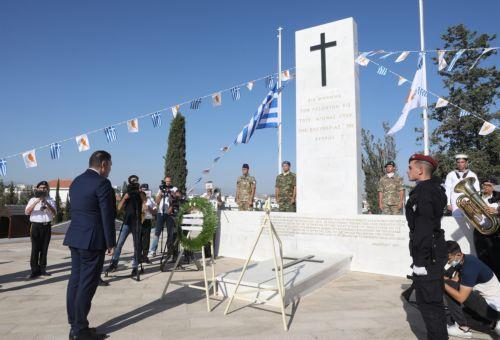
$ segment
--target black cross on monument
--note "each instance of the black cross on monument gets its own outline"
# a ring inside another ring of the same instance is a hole
[[[336,41],[325,43],[325,33],[321,33],[320,38],[321,42],[319,45],[311,46],[310,49],[311,53],[313,51],[321,50],[321,61],[322,83],[322,87],[326,86],[326,52],[325,54],[326,48],[333,47],[337,45]]]

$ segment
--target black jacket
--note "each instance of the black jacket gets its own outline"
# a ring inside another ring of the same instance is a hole
[[[413,265],[420,267],[426,267],[428,274],[428,278],[441,278],[444,265],[447,259],[447,255],[446,246],[444,238],[444,232],[441,228],[441,220],[447,201],[445,190],[441,185],[440,180],[434,177],[428,180],[419,182],[411,192],[405,207],[406,213],[406,217],[410,231],[410,254],[413,260]]]

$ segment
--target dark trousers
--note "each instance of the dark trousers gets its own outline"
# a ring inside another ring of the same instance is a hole
[[[105,252],[102,250],[87,250],[70,247],[71,253],[71,273],[68,284],[67,291],[67,309],[68,321],[71,327],[71,333],[76,335],[81,330],[88,328],[89,324],[87,317],[91,307],[91,302],[97,288],[104,261]]]
[[[449,314],[449,324],[455,322],[462,326],[467,326],[481,332],[489,332],[499,318],[500,320],[500,313],[490,307],[482,296],[476,291],[472,291],[468,298],[464,301],[463,305],[456,301],[449,295],[445,293],[445,301],[448,307]],[[460,282],[456,282],[451,280],[444,281],[451,287],[458,290],[460,286]]]
[[[425,324],[427,332],[427,336],[429,340],[435,340],[448,339],[447,327],[445,311],[443,301],[443,294],[444,288],[442,279],[438,279],[436,280],[414,280],[417,304]]]
[[[152,220],[148,219],[145,219],[142,224],[141,234],[142,252],[142,260],[144,260],[147,258],[148,252],[150,245],[150,237],[152,225]]]
[[[159,237],[164,226],[166,223],[167,231],[167,248],[170,249],[170,247],[174,244],[175,240],[175,224],[174,217],[170,215],[157,213],[157,222],[155,230],[155,236]]]
[[[475,249],[476,249],[477,257],[487,265],[494,272],[496,276],[500,279],[500,235],[496,234],[491,236],[483,235],[475,229],[473,234]]]
[[[45,225],[41,223],[32,223],[31,228],[30,236],[32,245],[30,262],[31,270],[33,274],[39,274],[46,270],[48,249],[51,237],[51,226],[50,222]]]

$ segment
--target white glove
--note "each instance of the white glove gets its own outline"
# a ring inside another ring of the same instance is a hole
[[[413,266],[413,273],[418,276],[422,276],[427,275],[427,271],[425,267],[421,267]]]

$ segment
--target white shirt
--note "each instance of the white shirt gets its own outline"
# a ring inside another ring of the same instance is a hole
[[[483,200],[486,204],[488,206],[497,210],[499,205],[498,202],[490,203],[488,200],[494,196],[492,194],[488,196],[481,195],[483,196],[481,196]]]
[[[149,220],[153,219],[153,216],[150,210],[154,210],[156,208],[156,204],[152,198],[150,197],[148,197],[146,202],[145,204],[147,208],[144,217],[145,215],[144,219],[148,219]]]
[[[33,205],[37,198],[31,198],[28,203],[25,210],[25,214],[30,216],[30,221],[36,223],[46,223],[51,222],[54,217],[50,210],[46,206],[44,210],[41,209],[43,205],[50,204],[56,211],[56,206],[55,202],[52,198],[48,197],[46,199],[46,204],[42,204],[42,202],[38,202],[35,206],[30,215],[29,213],[28,215],[27,208]]]
[[[156,198],[159,195],[163,196],[158,205],[158,213],[167,214],[168,212],[169,204],[169,200],[168,195],[164,201],[163,194],[160,189],[157,193]],[[178,190],[176,187],[172,187],[171,192],[174,193]]]
[[[454,189],[457,183],[466,178],[472,177],[476,179],[474,187],[479,193],[480,189],[479,182],[477,175],[473,172],[469,170],[462,172],[456,170],[449,172],[446,178],[445,184],[447,200],[447,204],[452,206],[452,210],[454,211],[459,208],[456,204],[457,199],[461,194],[456,192],[455,194]]]

